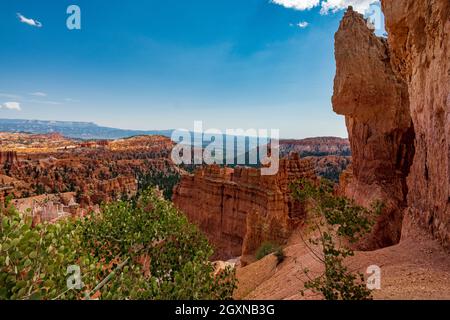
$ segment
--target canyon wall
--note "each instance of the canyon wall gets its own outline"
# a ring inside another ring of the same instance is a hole
[[[407,236],[408,230],[402,225],[405,212],[409,221],[427,228],[445,244],[449,244],[450,161],[448,114],[450,101],[449,90],[449,14],[450,2],[446,0],[409,1],[405,0],[383,0],[383,7],[386,17],[386,24],[389,35],[388,40],[376,37],[361,15],[348,8],[335,37],[335,50],[337,70],[334,87],[333,108],[338,114],[345,115],[353,156],[351,168],[341,176],[340,191],[366,207],[374,200],[384,201],[385,208],[369,238],[364,241],[363,249],[374,249],[397,243],[402,235]]]
[[[361,205],[368,206],[376,200],[381,200],[385,205],[383,212],[379,218],[372,235],[363,241],[364,249],[374,249],[394,244],[400,240],[403,214],[406,204],[406,179],[414,151],[414,136],[409,109],[408,89],[406,83],[395,74],[391,66],[388,46],[386,40],[378,37],[368,28],[367,23],[360,14],[349,8],[345,15],[335,36],[335,52],[337,69],[334,87],[333,106],[335,112],[345,116],[352,150],[352,165],[350,171],[344,175],[341,185],[344,194],[354,199]]]
[[[394,69],[404,80],[408,84],[410,103],[409,111],[414,125],[416,150],[410,173],[407,179],[408,189],[408,203],[407,218],[425,227],[446,246],[450,245],[450,115],[450,0],[383,0],[382,4],[386,19],[386,27],[389,34],[389,45]]]
[[[175,188],[173,198],[174,204],[195,224],[205,233],[215,248],[215,258],[228,259],[240,256],[245,256],[253,254],[265,240],[281,244],[287,240],[295,228],[303,221],[305,214],[303,204],[292,199],[289,190],[289,184],[301,177],[315,179],[313,163],[307,160],[300,160],[297,154],[291,157],[280,161],[280,169],[277,175],[271,176],[262,176],[259,169],[238,167],[233,169],[216,166],[208,166],[198,170],[192,175],[185,175]]]
[[[18,161],[18,159],[17,152],[13,151],[0,151],[0,172],[2,171],[3,167],[3,166],[8,165],[10,166],[17,163]]]

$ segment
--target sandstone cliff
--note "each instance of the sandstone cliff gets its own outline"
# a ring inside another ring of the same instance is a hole
[[[408,220],[416,220],[421,225],[427,228],[446,246],[450,245],[450,106],[450,1],[446,0],[383,0],[382,4],[386,19],[386,26],[389,33],[389,45],[393,68],[404,80],[408,84],[410,102],[409,113],[413,121],[415,133],[415,155],[407,181],[408,187],[408,205],[407,216]]]
[[[313,164],[307,160],[300,160],[297,155],[291,158],[281,160],[279,173],[274,176],[262,176],[259,169],[249,168],[221,168],[217,166],[210,166],[197,170],[194,175],[185,175],[174,191],[173,201],[176,206],[188,216],[189,220],[199,226],[209,239],[216,249],[216,258],[227,259],[243,255],[245,264],[246,256],[253,254],[264,241],[283,243],[288,239],[292,232],[303,220],[305,213],[303,205],[292,199],[289,190],[289,183],[302,177],[315,179]]]
[[[11,164],[17,162],[17,153],[13,151],[0,151],[0,164],[4,164],[9,163]]]
[[[400,239],[403,214],[406,203],[406,178],[414,151],[414,136],[411,119],[409,115],[409,100],[406,82],[396,76],[391,66],[388,46],[385,40],[374,35],[361,15],[350,8],[345,14],[335,38],[335,52],[337,69],[334,88],[333,103],[334,111],[345,116],[353,155],[351,172],[352,178],[344,180],[341,186],[344,194],[354,199],[360,204],[367,206],[377,200],[383,201],[386,207],[378,221],[373,234],[363,242],[366,249],[373,249],[397,243]]]
[[[386,207],[371,236],[365,243],[366,250],[396,244],[400,240],[404,213],[408,213],[408,221],[418,218],[420,224],[428,228],[445,244],[449,244],[450,154],[449,150],[450,137],[448,112],[450,105],[449,86],[450,82],[449,57],[449,20],[450,4],[448,0],[409,1],[403,0],[384,0],[383,4],[389,36],[387,40],[375,36],[361,15],[349,8],[342,21],[336,36],[335,51],[337,68],[333,99],[333,109],[339,114],[345,115],[352,149],[352,168],[341,177],[341,191],[363,205],[369,205],[372,200],[381,199]]]

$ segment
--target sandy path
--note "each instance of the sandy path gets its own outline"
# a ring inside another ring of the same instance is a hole
[[[355,257],[349,258],[347,262],[350,268],[364,273],[369,265],[377,265],[381,267],[381,290],[374,291],[374,299],[450,299],[450,255],[436,242],[420,231],[409,232],[408,239],[405,239],[398,245],[371,252],[357,252]],[[287,257],[283,263],[277,266],[277,262],[275,256],[269,256],[251,265],[238,269],[237,274],[239,281],[239,286],[235,293],[235,297],[241,299],[317,299],[321,297],[308,292],[304,298],[299,292],[307,278],[302,270],[306,267],[311,270],[311,274],[320,274],[321,266],[314,258],[299,237],[294,235],[285,250]]]

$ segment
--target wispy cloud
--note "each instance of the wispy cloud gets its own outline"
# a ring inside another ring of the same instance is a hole
[[[34,93],[30,93],[30,95],[38,97],[47,97],[47,94],[43,92],[32,92]]]
[[[302,11],[311,9],[320,6],[321,8],[321,14],[326,14],[330,12],[335,12],[340,10],[345,9],[349,6],[353,6],[354,10],[355,10],[361,13],[365,13],[369,9],[371,4],[380,2],[377,0],[271,0],[271,2],[285,7],[293,9]]]
[[[18,103],[29,103],[45,105],[63,105],[65,101],[66,102],[70,102],[70,101],[74,102],[77,100],[69,99],[65,99],[60,101],[56,100],[49,100],[43,99],[49,96],[48,95],[48,94],[43,92],[37,91],[35,92],[29,93],[24,96],[22,96],[17,94],[5,93],[1,93],[0,91],[0,98],[4,98],[12,100],[19,101]],[[25,97],[28,95],[29,96],[37,97],[35,98],[29,98]]]
[[[24,23],[31,26],[38,27],[38,28],[42,27],[42,23],[34,19],[28,18],[24,16],[20,13],[17,13],[17,16],[20,22]]]
[[[45,100],[40,100],[32,99],[30,100],[26,100],[26,102],[31,103],[39,104],[54,105],[62,105],[62,102],[57,101]]]
[[[4,104],[0,104],[0,108],[3,108],[11,110],[21,111],[21,107],[19,102],[5,102]]]
[[[9,99],[13,99],[16,100],[21,99],[21,96],[14,94],[4,93],[0,93],[0,97]]]

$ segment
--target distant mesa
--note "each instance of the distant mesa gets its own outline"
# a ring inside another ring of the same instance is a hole
[[[106,127],[100,126],[94,123],[90,122],[55,121],[12,119],[0,119],[0,132],[20,132],[36,134],[40,134],[59,133],[64,136],[69,138],[90,140],[88,139],[118,139],[141,135],[159,135],[169,137],[171,137],[173,130],[152,130],[148,131],[142,130],[130,130]]]

